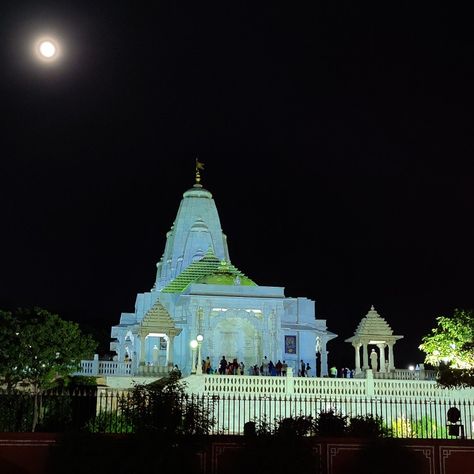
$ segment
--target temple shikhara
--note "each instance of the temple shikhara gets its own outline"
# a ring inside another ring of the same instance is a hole
[[[163,256],[157,264],[156,279],[151,290],[137,295],[134,312],[121,313],[119,324],[111,328],[111,350],[115,351],[117,362],[129,361],[131,374],[147,376],[162,374],[177,366],[183,374],[202,371],[201,361],[208,358],[212,369],[218,368],[223,355],[229,363],[236,359],[239,363],[243,362],[246,376],[256,364],[259,368],[265,359],[274,363],[284,362],[297,374],[302,359],[310,364],[312,375],[328,376],[327,343],[337,336],[327,330],[326,321],[316,318],[315,302],[308,298],[286,296],[282,286],[263,286],[232,264],[226,237],[222,229],[218,211],[212,195],[201,183],[202,162],[196,161],[196,183],[183,194],[175,220],[167,234]]]

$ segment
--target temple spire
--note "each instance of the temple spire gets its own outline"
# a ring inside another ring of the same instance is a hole
[[[198,158],[199,157],[196,157],[195,164],[195,186],[197,187],[201,187],[201,176],[200,171],[203,170],[204,170],[204,163],[200,162]]]

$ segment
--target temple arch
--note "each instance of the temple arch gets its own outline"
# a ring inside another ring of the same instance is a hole
[[[210,336],[209,346],[213,348],[213,354],[203,354],[203,356],[209,355],[212,361],[213,367],[217,367],[222,356],[226,357],[227,361],[231,361],[235,358],[240,362],[244,362],[247,371],[250,367],[256,364],[260,364],[262,359],[262,342],[261,333],[247,318],[236,315],[223,317],[217,322]]]

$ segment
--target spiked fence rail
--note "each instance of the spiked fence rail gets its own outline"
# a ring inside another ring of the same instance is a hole
[[[199,407],[211,420],[209,434],[243,434],[246,422],[254,422],[259,425],[265,424],[270,432],[275,426],[275,420],[292,417],[296,418],[301,416],[317,418],[321,412],[331,411],[340,416],[353,417],[371,415],[380,419],[392,437],[438,439],[456,439],[449,434],[457,431],[467,439],[474,439],[474,404],[471,400],[447,399],[417,399],[406,397],[375,397],[275,396],[223,394],[190,394],[179,398],[178,404],[188,408]],[[37,430],[62,432],[83,430],[96,432],[123,433],[133,432],[135,428],[130,419],[131,391],[88,390],[48,391],[40,394],[40,418]],[[33,412],[33,395],[27,392],[15,393],[0,392],[0,431],[30,431]],[[460,413],[459,428],[450,428],[446,413],[450,407],[456,407]],[[143,406],[142,416],[147,417],[147,407]],[[159,414],[151,423],[161,423]]]

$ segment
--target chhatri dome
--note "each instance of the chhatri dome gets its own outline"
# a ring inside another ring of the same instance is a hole
[[[395,371],[393,347],[397,340],[403,338],[403,336],[394,335],[393,331],[387,322],[379,314],[372,305],[368,313],[360,322],[355,331],[353,336],[345,340],[345,342],[351,342],[355,349],[355,369],[356,375],[361,374],[363,370],[369,369],[369,357],[368,348],[371,344],[373,347],[370,357],[373,371],[382,373]],[[360,366],[360,350],[361,346],[363,350],[363,367]],[[386,361],[385,352],[386,347],[388,347],[388,361]],[[378,352],[374,348],[378,347]]]
[[[327,342],[337,336],[327,330],[326,321],[316,318],[314,301],[304,297],[286,297],[283,286],[261,286],[231,263],[226,236],[222,230],[217,208],[211,192],[202,187],[200,173],[204,165],[196,160],[196,183],[183,194],[174,222],[167,234],[163,255],[157,265],[156,279],[150,291],[137,294],[134,312],[121,314],[119,324],[112,327],[111,350],[116,351],[118,360],[132,360],[134,373],[154,375],[164,373],[177,364],[183,373],[199,372],[201,364],[196,363],[196,351],[189,343],[199,339],[198,360],[209,357],[213,368],[217,368],[222,355],[231,361],[235,358],[249,369],[255,365],[260,366],[264,357],[275,362],[284,360],[297,373],[301,358],[318,370],[318,375],[327,375]]]

